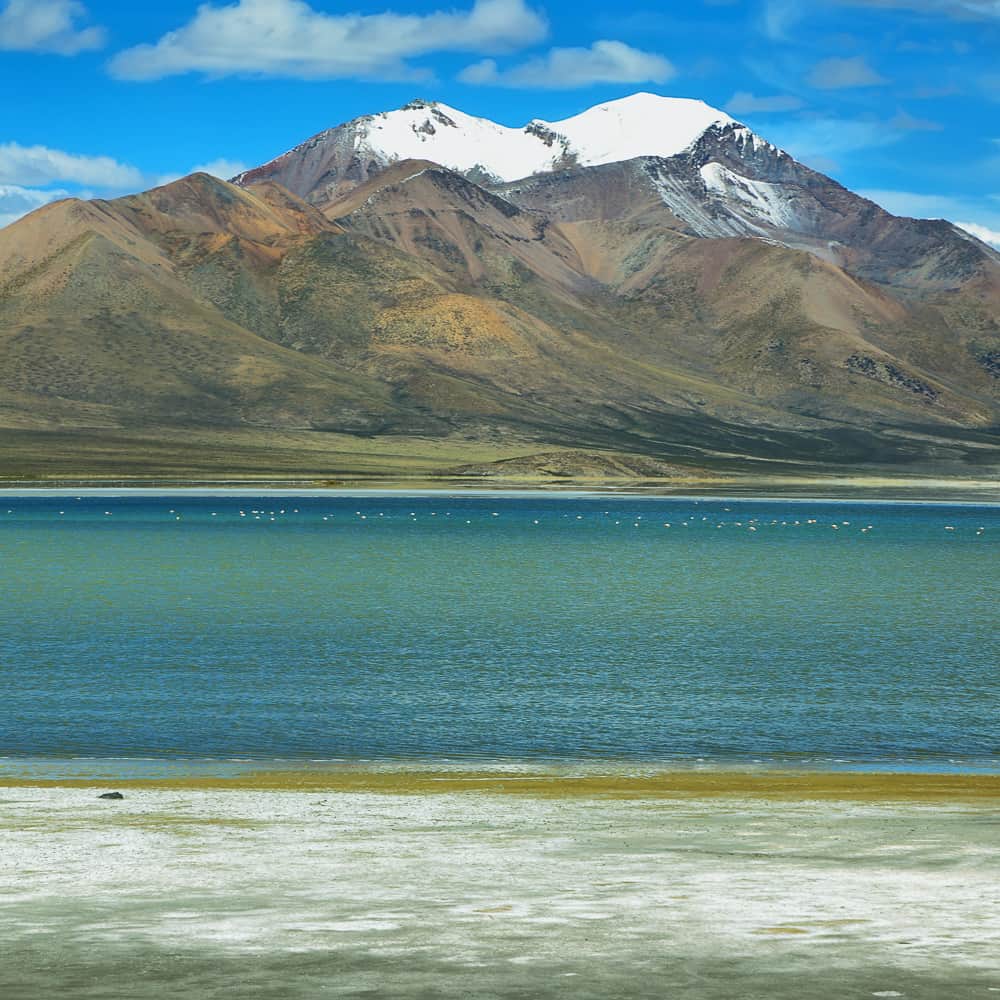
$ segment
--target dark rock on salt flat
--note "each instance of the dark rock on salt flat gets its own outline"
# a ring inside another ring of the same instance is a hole
[[[124,795],[120,792],[115,791],[100,794],[97,798],[108,800],[124,800]]]

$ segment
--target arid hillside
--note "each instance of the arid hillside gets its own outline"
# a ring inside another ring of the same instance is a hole
[[[366,149],[357,123],[331,131],[231,184],[200,173],[145,193],[110,201],[63,201],[44,207],[0,232],[0,469],[5,475],[68,474],[67,439],[104,460],[81,459],[80,473],[155,469],[144,459],[159,449],[174,456],[161,469],[180,476],[187,453],[192,475],[257,473],[291,471],[333,476],[365,440],[375,455],[412,454],[422,475],[517,462],[562,468],[705,470],[886,470],[980,474],[1000,467],[1000,255],[949,223],[899,219],[796,162],[737,123],[716,121],[678,153],[590,163],[565,140],[562,156],[541,172],[510,182],[480,165],[463,167],[416,159]],[[403,110],[438,130],[465,127],[439,106],[418,104]],[[207,440],[230,440],[230,453],[256,456],[227,463]]]

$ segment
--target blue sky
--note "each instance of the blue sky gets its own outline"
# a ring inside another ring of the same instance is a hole
[[[0,0],[0,225],[65,192],[109,196],[147,187],[202,167],[223,175],[266,161],[325,127],[423,96],[514,126],[536,117],[554,120],[637,90],[699,98],[730,113],[798,158],[901,214],[951,218],[1000,244],[1000,0],[690,0],[674,3],[579,0],[265,0],[161,0],[153,5],[106,0]]]

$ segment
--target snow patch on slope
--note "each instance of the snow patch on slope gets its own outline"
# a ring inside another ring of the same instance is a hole
[[[735,202],[753,218],[778,228],[795,229],[799,222],[797,215],[781,185],[744,177],[715,162],[711,162],[700,168],[701,177],[708,190],[731,203]]]
[[[695,234],[704,238],[727,238],[747,235],[748,225],[744,220],[735,218],[697,195],[683,178],[671,173],[652,169],[648,173],[661,200],[676,217],[686,223]],[[763,234],[763,227],[749,227],[757,234]]]
[[[733,129],[733,135],[736,141],[745,152],[747,144],[752,146],[753,152],[758,152],[763,149],[781,154],[784,152],[765,139],[753,132],[745,126],[739,125]]]

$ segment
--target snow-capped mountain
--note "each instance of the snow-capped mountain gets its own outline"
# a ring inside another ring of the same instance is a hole
[[[599,218],[622,218],[638,204],[651,201],[659,205],[660,223],[704,239],[745,238],[764,240],[809,253],[865,279],[920,294],[954,288],[976,274],[985,259],[1000,265],[1000,254],[946,220],[917,220],[896,217],[826,176],[809,168],[738,122],[711,123],[690,145],[672,156],[644,155],[628,161],[535,174],[510,184],[494,187],[494,191],[517,205],[565,222]],[[624,190],[630,192],[627,205],[621,202]]]
[[[323,433],[462,438],[480,450],[523,438],[541,457],[564,445],[699,464],[792,462],[793,468],[866,464],[976,467],[1000,461],[1000,254],[946,221],[896,218],[704,103],[638,94],[564,120],[509,128],[425,101],[334,127],[230,184],[201,173],[113,202],[53,202],[0,232],[0,346],[7,345],[0,380],[0,428],[165,427],[165,439],[190,448],[191,428],[268,431],[301,433],[310,471]]]
[[[271,162],[238,176],[234,182],[245,185],[265,179],[275,180],[301,196],[319,203],[341,194],[394,162],[410,159],[432,161],[478,181],[504,183],[570,166],[594,166],[646,156],[671,157],[688,147],[711,126],[734,124],[729,116],[700,101],[641,94],[598,105],[568,119],[552,122],[536,119],[519,129],[471,116],[438,102],[415,101],[398,110],[363,117],[320,133]]]
[[[982,254],[999,255],[946,222],[901,221],[803,164],[725,113],[699,101],[641,93],[599,105],[561,121],[533,120],[521,128],[507,127],[435,102],[415,101],[398,110],[366,116],[322,132],[274,160],[233,179],[244,187],[270,179],[334,216],[343,210],[339,202],[351,191],[382,176],[396,164],[435,164],[453,171],[520,206],[566,221],[607,213],[607,201],[621,202],[621,192],[636,185],[658,200],[688,234],[704,238],[744,237],[769,240],[810,253],[868,278],[903,287],[952,287],[976,271]],[[618,165],[635,176],[626,184]]]

